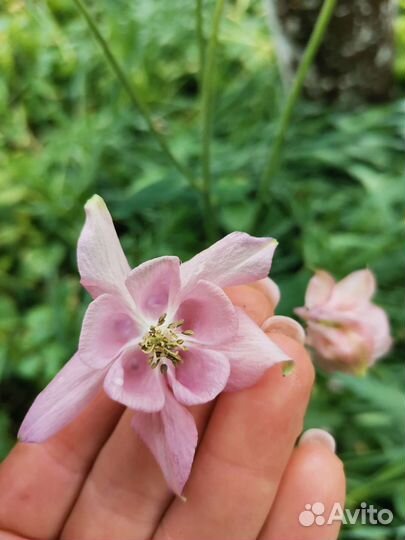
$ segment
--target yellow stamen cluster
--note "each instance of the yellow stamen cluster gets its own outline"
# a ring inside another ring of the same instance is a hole
[[[165,325],[167,315],[163,314],[159,319],[157,324],[150,327],[148,332],[140,343],[140,347],[144,353],[148,355],[148,362],[152,369],[159,367],[162,374],[166,373],[168,368],[164,360],[170,360],[175,366],[183,362],[180,352],[189,350],[184,344],[184,340],[180,335],[189,336],[193,334],[193,330],[179,330],[184,323],[184,319]]]

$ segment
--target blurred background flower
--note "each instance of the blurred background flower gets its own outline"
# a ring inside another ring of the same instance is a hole
[[[319,364],[328,372],[341,371],[359,375],[364,375],[369,367],[388,352],[392,344],[389,321],[383,309],[371,302],[376,290],[375,278],[370,270],[360,270],[350,274],[337,283],[329,273],[324,271],[318,271],[310,280],[305,297],[305,307],[296,308],[295,312],[307,322],[307,343],[312,349]]]
[[[83,204],[95,191],[103,195],[113,214],[131,267],[153,257],[175,253],[185,260],[206,246],[203,211],[199,199],[160,150],[140,113],[134,109],[71,0],[2,0],[0,11],[0,449],[3,456],[14,442],[19,422],[36,394],[74,352],[84,310],[90,299],[79,285],[74,248],[84,219]],[[385,7],[370,31],[370,18],[379,5],[389,4],[379,0],[341,1],[330,28],[288,132],[283,160],[270,185],[271,206],[255,232],[279,239],[271,274],[283,293],[276,313],[292,317],[294,307],[303,304],[306,285],[315,268],[324,268],[340,279],[357,268],[371,268],[380,284],[375,301],[389,313],[396,347],[362,379],[339,373],[328,376],[319,372],[305,427],[324,427],[334,434],[348,474],[348,504],[355,507],[363,501],[394,510],[395,519],[389,532],[376,526],[346,526],[342,538],[380,539],[404,537],[404,460],[403,357],[405,341],[403,322],[403,239],[404,103],[398,97],[403,90],[405,74],[405,6],[402,0],[393,20]],[[226,3],[218,41],[215,109],[212,150],[213,197],[220,204],[217,219],[220,236],[234,230],[248,230],[255,208],[256,188],[276,132],[277,121],[297,58],[275,55],[287,40],[297,55],[309,36],[320,2],[237,0]],[[188,0],[153,2],[146,0],[87,1],[87,6],[152,114],[155,130],[166,136],[175,155],[199,177],[200,133],[200,98],[199,51],[195,28],[195,3]],[[379,56],[384,77],[377,94],[359,88],[359,78],[352,76],[364,55],[349,48],[350,61],[341,64],[344,44],[362,30],[366,58],[383,43],[387,46]],[[204,2],[204,30],[211,28],[213,0]],[[314,92],[313,77],[327,78],[323,92]],[[270,34],[266,7],[274,7]],[[335,29],[347,22],[343,36]],[[347,87],[339,91],[345,74]]]

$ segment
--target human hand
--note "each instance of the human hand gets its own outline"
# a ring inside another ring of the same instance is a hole
[[[0,468],[0,540],[52,539],[71,540],[294,540],[335,540],[338,535],[339,524],[307,527],[300,525],[298,518],[307,503],[322,502],[327,512],[334,503],[344,501],[345,482],[342,464],[333,451],[333,442],[324,432],[308,434],[295,449],[295,442],[300,433],[314,377],[312,363],[304,347],[286,336],[272,334],[272,339],[296,361],[296,370],[287,377],[283,377],[280,365],[274,365],[255,387],[233,393],[222,393],[214,403],[191,408],[199,430],[200,440],[192,472],[185,489],[186,503],[171,493],[154,459],[129,425],[134,412],[126,410],[102,394],[70,425],[43,444],[17,444]]]

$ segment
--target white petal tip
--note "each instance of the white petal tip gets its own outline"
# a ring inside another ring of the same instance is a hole
[[[36,437],[32,435],[28,429],[21,429],[21,427],[17,434],[17,438],[19,442],[27,444],[30,443],[38,443],[43,442]]]
[[[32,437],[30,437],[30,430],[26,423],[25,418],[24,420],[20,426],[17,435],[17,439],[21,442],[23,443],[34,442]]]
[[[97,194],[95,194],[89,199],[88,199],[84,206],[85,210],[89,210],[96,207],[102,209],[106,208],[106,206],[105,202],[102,197]]]

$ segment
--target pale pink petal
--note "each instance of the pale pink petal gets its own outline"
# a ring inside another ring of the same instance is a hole
[[[235,334],[237,330],[238,320],[236,314],[235,308],[232,303],[226,295],[220,288],[213,284],[205,281],[200,281],[187,295],[182,301],[180,306],[173,320],[184,320],[183,329],[193,331],[192,341],[209,345],[218,345],[229,341]]]
[[[310,320],[313,313],[314,312],[304,307],[298,307],[293,310],[295,314],[297,314],[300,318],[304,320]]]
[[[81,276],[81,284],[95,297],[106,292],[116,292],[122,290],[126,278],[131,271],[119,241],[109,212],[102,198],[95,194],[85,205],[86,220],[78,242],[77,254],[79,271]]]
[[[267,277],[270,269],[273,255],[278,242],[271,238],[257,238],[241,232],[234,232],[217,242],[207,249],[201,252],[181,266],[182,285],[189,288],[194,283],[201,279],[212,282],[222,288],[253,282]]]
[[[186,408],[179,404],[168,390],[166,397],[165,406],[159,413],[146,413],[136,412],[133,419],[132,424],[135,430],[150,450],[158,463],[169,486],[176,494],[181,495],[185,484],[190,474],[198,438],[198,434],[193,416]]]
[[[330,326],[351,324],[352,322],[356,324],[358,320],[358,315],[355,310],[340,310],[334,306],[328,304],[324,306],[318,306],[311,309],[308,309],[304,307],[294,309],[294,312],[301,318],[307,321],[320,322],[325,325]]]
[[[283,316],[273,316],[266,320],[261,327],[263,331],[271,337],[271,334],[274,333],[283,334],[295,340],[302,344],[304,343],[306,338],[304,329],[298,322],[293,319],[289,317]]]
[[[79,343],[79,350],[82,361],[95,369],[102,369],[111,363],[117,356],[125,345],[129,342],[139,337],[142,332],[140,326],[135,323],[125,303],[117,296],[108,294],[104,294],[96,298],[89,306],[84,317]]]
[[[213,350],[191,347],[189,351],[182,353],[183,363],[174,368],[168,370],[168,376],[174,395],[179,402],[185,405],[194,405],[208,402],[214,399],[225,387],[229,377],[230,371],[230,365],[226,356],[222,353]]]
[[[392,338],[390,334],[390,324],[387,315],[383,309],[374,305],[369,305],[366,309],[364,316],[367,321],[373,343],[373,360],[376,360],[385,355],[390,349],[392,345]]]
[[[360,324],[353,323],[349,326],[339,327],[333,327],[314,322],[308,323],[308,344],[315,349],[322,366],[329,371],[328,362],[322,362],[323,360],[335,362],[336,364],[331,364],[331,369],[335,369],[337,365],[350,371],[355,372],[358,368],[362,369],[369,364],[372,356],[372,348],[373,344],[366,327]]]
[[[369,363],[371,356],[371,352],[365,340],[359,335],[355,333],[350,333],[345,337],[339,329],[333,328],[317,328],[318,324],[310,322],[308,326],[307,333],[307,344],[314,349],[314,357],[316,362],[324,371],[329,372],[340,371],[355,374],[364,373],[366,367]]]
[[[176,257],[171,257],[167,256],[150,260],[140,265],[131,272],[126,281],[127,287],[139,310],[153,321],[157,321],[159,317],[168,311],[175,300],[180,289],[180,260]]]
[[[355,308],[360,304],[368,303],[375,291],[376,285],[374,276],[371,271],[366,269],[354,272],[350,274],[335,285],[330,301],[330,304],[341,309],[350,309]]]
[[[275,344],[271,340],[241,309],[237,308],[239,323],[238,333],[234,339],[226,346],[222,346],[218,349],[225,354],[230,362],[231,371],[226,390],[236,390],[251,386],[256,383],[265,372],[272,366],[277,363],[291,361],[291,359]]]
[[[327,272],[319,269],[311,279],[308,285],[305,297],[305,306],[310,309],[316,306],[326,303],[329,299],[332,293],[333,288],[335,284],[335,279]]]
[[[102,387],[102,382],[107,370],[93,370],[81,361],[77,352],[65,365],[61,370],[42,392],[38,395],[28,412],[23,421],[18,434],[19,439],[24,442],[41,443],[56,433],[76,418]]]
[[[129,348],[116,360],[110,368],[104,380],[104,387],[105,391],[112,399],[121,403],[132,409],[147,412],[157,412],[163,408],[165,401],[164,388],[165,382],[164,377],[160,372],[158,368],[152,369],[148,363],[147,356],[138,348]]]

